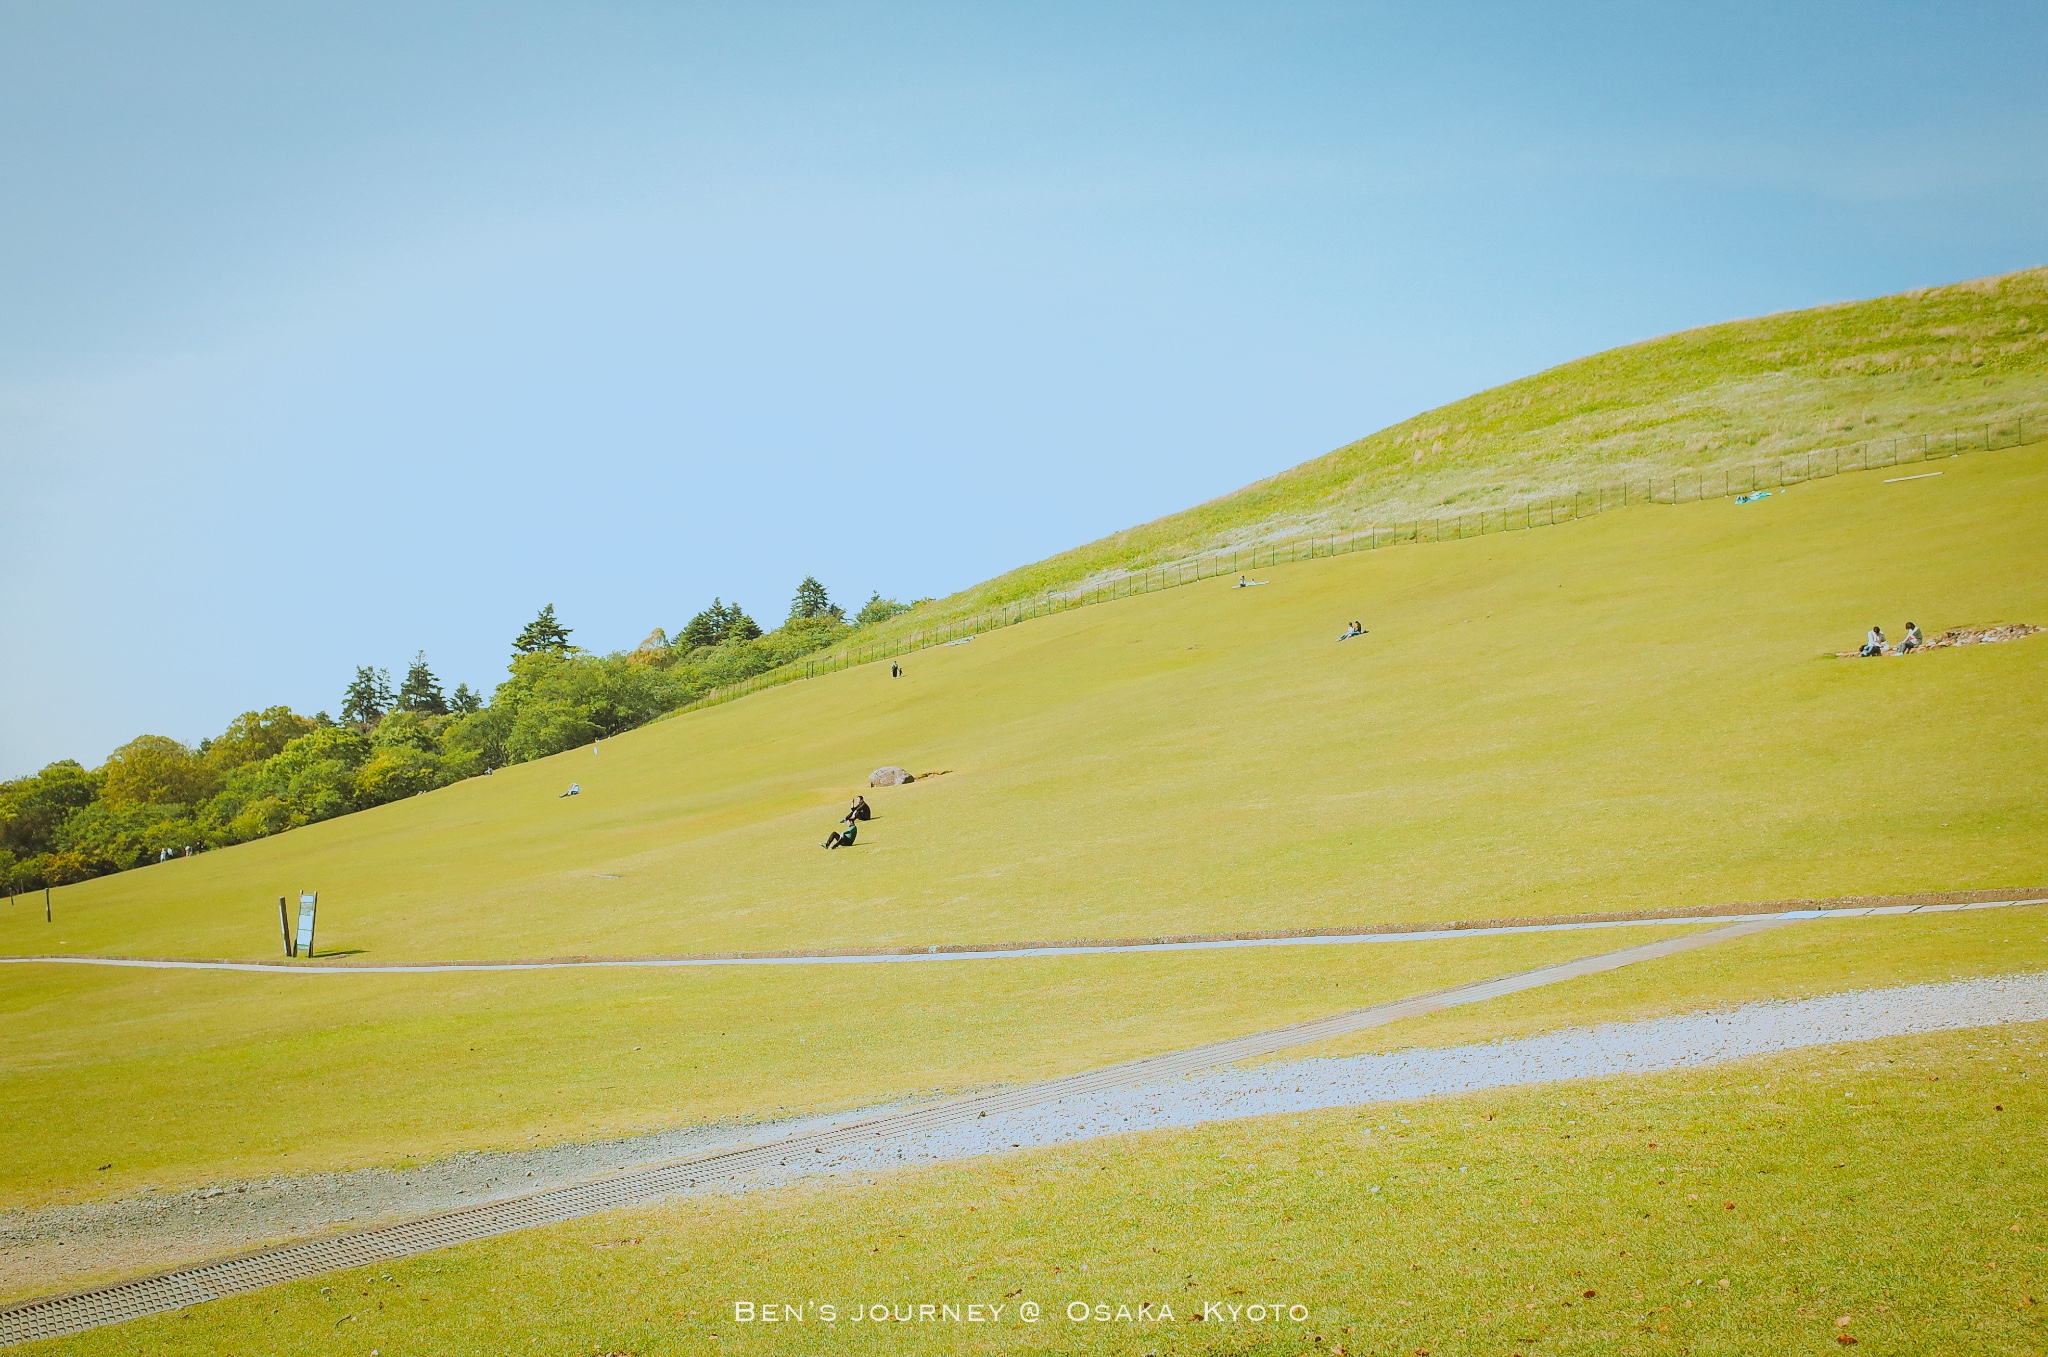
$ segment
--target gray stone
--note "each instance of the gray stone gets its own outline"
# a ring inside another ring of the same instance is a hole
[[[904,768],[896,766],[886,766],[877,769],[870,775],[868,785],[874,787],[908,784],[914,781],[913,775]]]

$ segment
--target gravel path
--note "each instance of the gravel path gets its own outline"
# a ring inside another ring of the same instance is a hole
[[[2012,1023],[2048,1021],[2048,973],[1845,993],[1806,1000],[1753,1002],[1733,1009],[1571,1030],[1485,1044],[1284,1062],[1230,1069],[1043,1104],[821,1159],[813,1172],[855,1172],[931,1163],[1137,1131],[1191,1126],[1214,1121],[1406,1100],[1503,1087],[1697,1067],[1828,1044]],[[759,1177],[707,1186],[729,1189],[765,1185]]]
[[[583,1182],[625,1169],[828,1129],[896,1109],[869,1107],[830,1116],[688,1127],[662,1133],[506,1152],[465,1152],[403,1170],[373,1168],[331,1173],[285,1175],[29,1211],[0,1211],[0,1296],[47,1288],[50,1279],[143,1271],[183,1261],[235,1253],[269,1244],[521,1196],[538,1190]]]

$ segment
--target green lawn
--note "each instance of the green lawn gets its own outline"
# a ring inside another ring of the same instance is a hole
[[[253,1176],[411,1162],[472,1148],[511,1148],[729,1120],[753,1120],[1031,1081],[1695,930],[1680,926],[1419,942],[847,967],[307,976],[9,966],[0,993],[0,1209]]]
[[[623,1212],[198,1307],[24,1352],[383,1354],[887,1354],[1072,1352],[1131,1354],[1722,1354],[1866,1352],[2036,1357],[2048,1342],[2048,1180],[2040,1171],[2048,1031],[2034,1025],[1827,1048],[1697,1072],[1600,1080],[1131,1136],[840,1186]],[[853,1306],[934,1306],[932,1322],[852,1322]],[[737,1323],[735,1302],[796,1306],[802,1322]],[[1249,1306],[1278,1304],[1305,1318],[1253,1323]],[[1005,1306],[994,1322],[966,1323],[967,1304]],[[1068,1319],[1072,1305],[1106,1307],[1107,1321]],[[1147,1306],[1171,1321],[1118,1320]],[[1037,1323],[1019,1322],[1023,1303],[1040,1306]]]
[[[903,680],[870,666],[660,723],[603,744],[280,837],[58,890],[54,925],[27,899],[0,913],[0,950],[259,957],[277,953],[276,896],[320,889],[323,946],[382,960],[1056,939],[1460,918],[2044,883],[2048,875],[2048,636],[1880,662],[1821,660],[1881,621],[1892,629],[2048,619],[2048,447],[1987,453],[1942,464],[1942,476],[1894,485],[1872,472],[1795,488],[1766,502],[1629,508],[1565,527],[1308,562],[1265,572],[1271,587],[1240,591],[1212,582],[1047,618],[911,657]],[[887,761],[950,774],[872,796],[880,813],[851,852],[816,846],[866,771]],[[1332,643],[1354,616],[1371,636]]]

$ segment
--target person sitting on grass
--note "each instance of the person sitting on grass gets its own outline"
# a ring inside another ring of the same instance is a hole
[[[1886,646],[1886,639],[1880,627],[1874,625],[1870,630],[1859,652],[1860,657],[1883,656]]]
[[[836,849],[837,847],[853,845],[857,837],[859,823],[849,818],[842,829],[833,831],[821,846],[827,849]]]
[[[1903,655],[1919,648],[1925,644],[1924,637],[1915,623],[1909,622],[1901,641],[1898,646],[1896,653]]]
[[[843,821],[850,824],[856,821],[866,821],[871,819],[871,808],[865,800],[864,795],[857,794]]]
[[[1354,620],[1346,631],[1336,638],[1340,641],[1360,636],[1367,633],[1359,621]]]
[[[571,797],[580,795],[580,784],[572,783],[568,789],[564,793],[560,794],[561,798]]]

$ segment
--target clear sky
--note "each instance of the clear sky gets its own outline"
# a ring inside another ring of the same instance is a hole
[[[145,730],[194,741],[258,705],[334,710],[355,664],[401,668],[421,648],[447,683],[496,684],[514,632],[548,601],[591,649],[626,648],[722,595],[774,626],[807,572],[843,601],[933,595],[1244,484],[1430,406],[1587,352],[1701,323],[2006,271],[2048,261],[2048,10],[2037,4],[1471,5],[1159,4],[234,4],[0,0],[0,714],[0,776],[69,755],[90,763]]]

